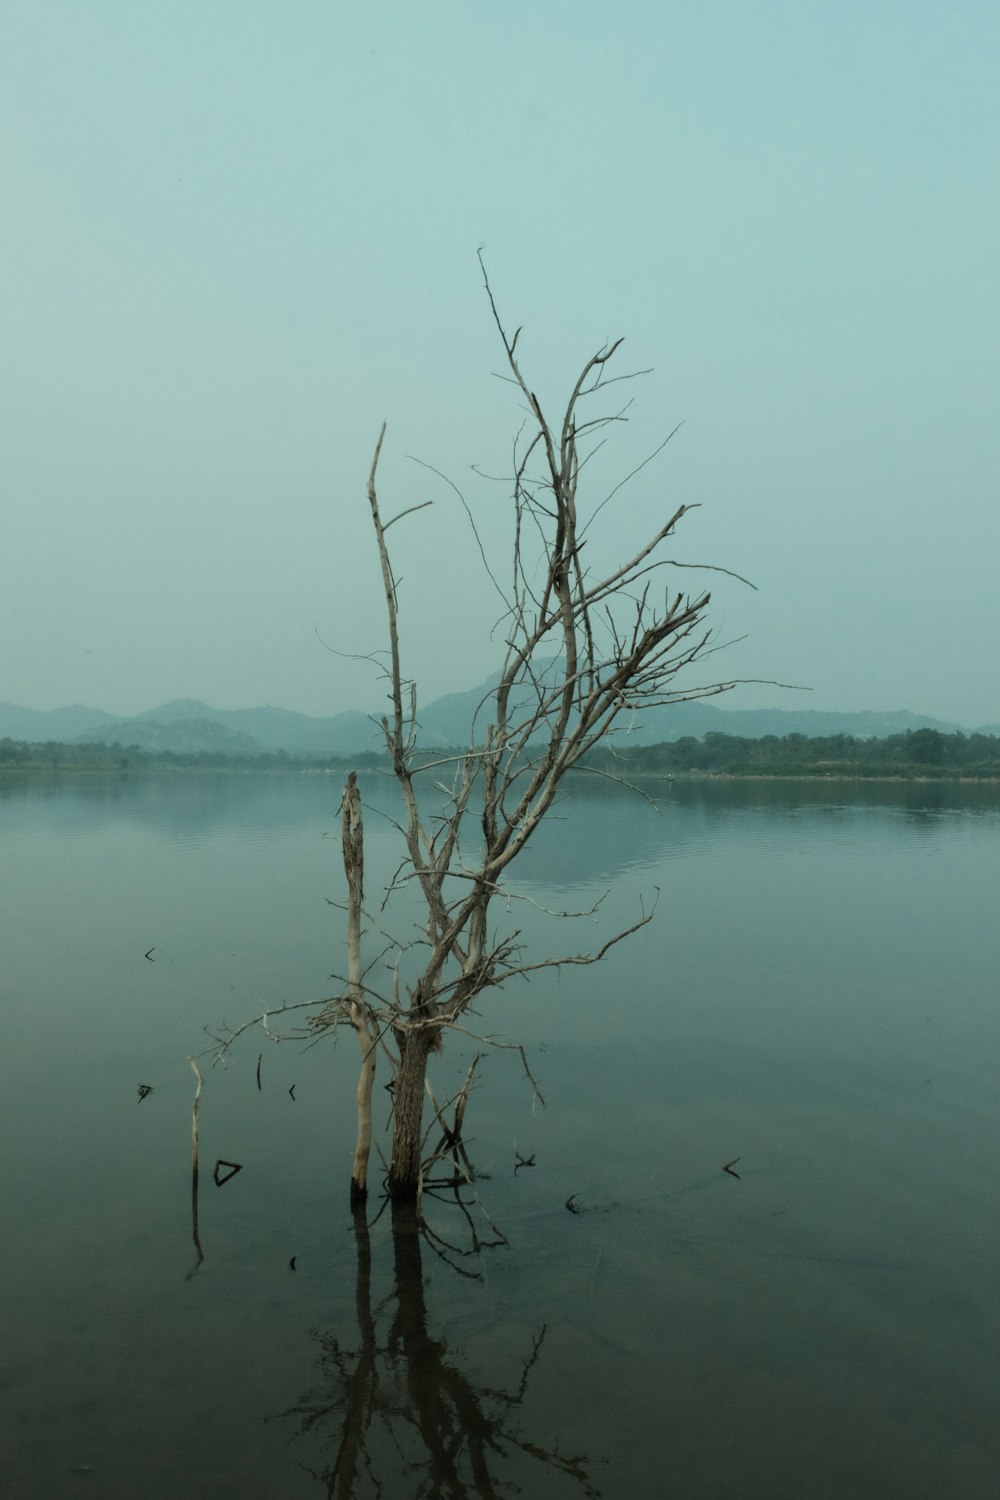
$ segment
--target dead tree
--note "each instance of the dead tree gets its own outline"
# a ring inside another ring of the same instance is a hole
[[[623,420],[625,409],[589,415],[593,400],[628,375],[611,377],[607,368],[623,341],[607,344],[586,360],[557,422],[547,417],[517,358],[520,332],[506,334],[483,267],[487,297],[504,350],[507,372],[527,411],[514,449],[510,484],[511,549],[500,584],[475,532],[489,577],[502,599],[503,661],[494,687],[478,707],[465,754],[429,762],[418,753],[417,687],[404,673],[398,590],[387,537],[392,525],[431,502],[421,502],[384,521],[376,484],[386,427],[376,442],[367,488],[387,614],[389,711],[380,723],[401,798],[402,863],[388,893],[415,883],[423,915],[420,944],[397,941],[387,932],[383,914],[366,913],[368,928],[382,934],[386,985],[361,964],[362,888],[360,798],[353,773],[344,795],[342,836],[349,891],[347,991],[323,1004],[311,1026],[352,1025],[362,1049],[357,1143],[351,1197],[356,1207],[365,1197],[372,1079],[377,1051],[386,1052],[394,1074],[390,1194],[395,1201],[414,1200],[421,1191],[428,1056],[484,992],[541,969],[596,963],[616,944],[652,919],[648,909],[590,953],[532,958],[523,952],[517,930],[491,930],[488,917],[497,896],[509,903],[508,873],[550,810],[566,777],[623,718],[647,708],[715,696],[736,685],[736,680],[692,682],[687,670],[716,648],[707,619],[710,594],[675,587],[675,570],[695,566],[664,555],[689,506],[679,504],[644,543],[610,568],[591,565],[586,547],[589,522],[649,460],[645,460],[585,513],[580,490],[585,465],[609,424]],[[451,784],[433,783],[444,796],[431,810],[418,797],[418,778],[450,766]],[[231,1033],[217,1055],[222,1057],[237,1033]]]
[[[664,570],[685,565],[663,557],[663,548],[690,507],[679,505],[645,543],[618,565],[594,571],[588,566],[579,492],[582,468],[595,435],[623,414],[588,416],[583,404],[612,383],[606,371],[622,340],[601,348],[585,363],[557,424],[550,422],[518,362],[518,337],[505,332],[484,270],[485,285],[510,374],[527,408],[526,428],[515,448],[512,479],[513,545],[503,594],[505,653],[496,686],[478,710],[467,753],[455,759],[446,805],[427,818],[418,801],[416,778],[432,768],[416,758],[418,724],[416,686],[404,675],[397,586],[387,537],[390,527],[420,504],[384,522],[376,485],[386,428],[378,434],[367,489],[387,611],[390,712],[380,722],[403,804],[404,870],[396,879],[417,882],[425,919],[422,961],[399,995],[365,994],[373,1029],[391,1033],[396,1045],[390,1192],[395,1200],[415,1199],[420,1189],[427,1057],[484,991],[540,968],[596,962],[618,941],[651,920],[648,911],[593,953],[525,961],[515,932],[490,933],[488,918],[495,896],[505,893],[504,878],[550,809],[565,777],[623,716],[644,708],[715,695],[735,685],[732,681],[690,686],[679,676],[708,651],[713,636],[705,620],[711,595],[674,590]],[[473,821],[477,848],[469,847]]]

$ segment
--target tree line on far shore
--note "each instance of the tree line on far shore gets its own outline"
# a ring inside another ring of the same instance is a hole
[[[594,748],[584,760],[593,769],[624,777],[701,775],[860,778],[1000,778],[1000,736],[977,733],[944,733],[928,727],[882,738],[861,739],[845,735],[816,737],[794,734],[754,739],[712,732],[699,739],[691,737],[644,746],[629,746],[627,741]],[[332,755],[297,755],[280,749],[234,755],[219,751],[173,752],[112,743],[30,742],[0,738],[0,767],[36,770],[145,770],[222,769],[256,771],[332,771],[389,769],[388,756],[371,751]],[[459,755],[462,751],[436,748],[425,752],[427,759]]]
[[[587,760],[595,769],[632,776],[701,774],[739,776],[882,778],[1000,778],[1000,737],[987,734],[944,733],[928,727],[880,738],[857,738],[847,735],[811,737],[796,733],[781,737],[770,735],[755,739],[711,732],[699,740],[689,737],[648,746],[601,746]]]
[[[386,756],[367,751],[351,755],[302,756],[282,750],[263,750],[259,752],[234,754],[216,750],[181,752],[104,742],[70,743],[53,741],[31,742],[7,738],[0,739],[0,768],[64,770],[163,770],[178,769],[283,770],[365,770],[388,764]]]

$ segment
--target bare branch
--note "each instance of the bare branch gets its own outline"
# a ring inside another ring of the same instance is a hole
[[[641,788],[624,778],[596,767],[581,762],[574,768],[578,772],[594,775],[612,782],[634,792],[642,798],[656,814],[660,815],[661,809],[658,803]]]
[[[435,502],[429,500],[411,506],[399,513],[390,520],[384,523],[382,530],[384,534],[392,526],[407,516],[430,506]]]
[[[599,962],[615,946],[647,925],[653,920],[659,896],[659,890],[657,886],[657,897],[650,911],[628,927],[614,934],[594,953],[573,955],[556,958],[549,958],[529,964],[520,965],[509,970],[509,977],[526,974],[548,968],[559,968],[567,966],[588,966]]]
[[[447,475],[432,465],[410,454],[411,461],[433,473],[451,488],[458,498],[464,509],[480,553],[484,568],[504,604],[510,607],[509,602],[490,567],[482,541],[470,508],[461,490]]]

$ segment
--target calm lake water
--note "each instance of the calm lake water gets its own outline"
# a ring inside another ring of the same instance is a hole
[[[567,969],[486,997],[471,1027],[526,1044],[546,1107],[535,1105],[516,1051],[489,1051],[465,1122],[483,1206],[509,1243],[468,1257],[468,1228],[455,1206],[427,1201],[428,1236],[385,1213],[362,1235],[347,1210],[357,1046],[270,1041],[259,1026],[239,1040],[224,1071],[202,1056],[200,1252],[193,1243],[190,1194],[191,1056],[211,1046],[205,1029],[337,991],[343,878],[335,839],[340,782],[332,777],[0,778],[0,887],[3,1110],[0,1492],[6,1499],[474,1495],[676,1497],[680,1500],[993,1500],[1000,1483],[1000,1300],[997,1296],[1000,794],[989,787],[691,784],[661,786],[661,812],[600,782],[576,787],[524,862],[509,917],[535,953],[586,951],[659,896],[655,921],[598,967]],[[392,871],[391,788],[365,780],[369,890]],[[456,1036],[433,1068],[434,1091],[446,1098],[478,1049]],[[585,911],[608,892],[596,915],[556,923],[537,907]],[[211,1175],[216,1160],[243,1166],[219,1188]]]

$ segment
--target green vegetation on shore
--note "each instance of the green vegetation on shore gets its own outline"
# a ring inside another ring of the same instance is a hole
[[[924,728],[882,738],[860,739],[845,735],[812,738],[799,734],[752,739],[718,733],[634,747],[625,742],[597,748],[585,760],[589,768],[628,777],[720,775],[742,777],[1000,779],[1000,737],[976,733],[946,733]],[[387,757],[369,750],[352,754],[306,755],[277,750],[240,754],[206,750],[183,753],[104,743],[31,742],[0,738],[0,769],[43,770],[157,770],[222,769],[248,771],[346,771],[389,767]],[[438,749],[426,751],[426,758],[434,760],[461,752]]]
[[[386,757],[367,751],[349,755],[316,756],[291,754],[281,749],[234,754],[218,750],[182,752],[146,749],[135,745],[125,746],[119,743],[68,743],[53,741],[31,742],[0,738],[0,770],[11,768],[26,770],[158,770],[217,769],[248,771],[297,770],[360,770],[388,764]]]
[[[976,733],[943,733],[926,727],[880,738],[859,739],[846,735],[810,737],[800,734],[754,739],[709,732],[700,741],[690,737],[649,746],[603,748],[593,751],[586,762],[596,769],[629,776],[710,774],[743,777],[920,778],[1000,778],[1000,737]]]

